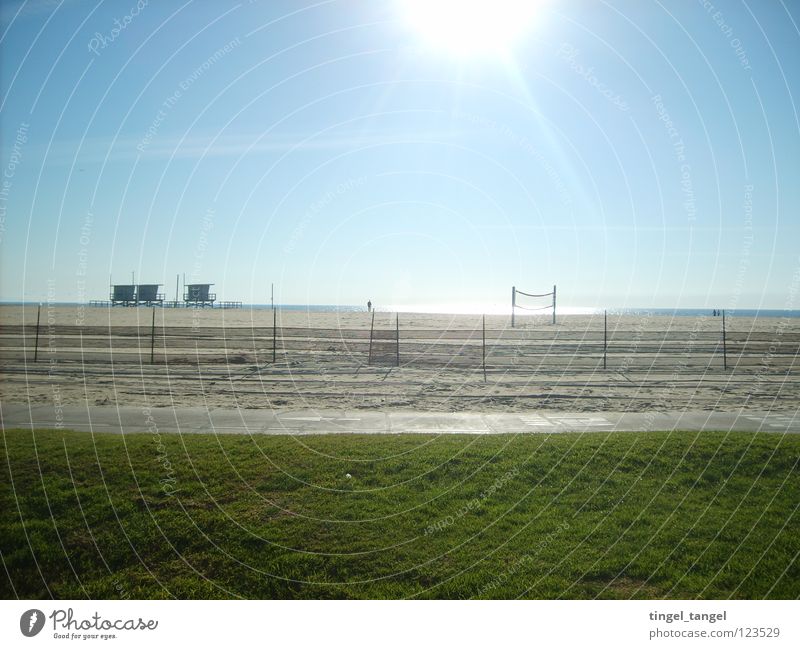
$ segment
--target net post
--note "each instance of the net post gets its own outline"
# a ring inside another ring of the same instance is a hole
[[[552,324],[555,325],[556,323],[556,285],[554,285],[553,290],[553,305]]]
[[[400,350],[399,339],[399,313],[396,313],[396,366],[399,367],[400,365]]]
[[[485,318],[485,314],[483,314],[482,319],[482,360],[484,383],[487,379],[486,374],[486,339]]]
[[[276,361],[276,338],[277,340],[276,331],[276,316],[277,312],[273,307],[273,338],[272,361],[274,365]]]
[[[154,364],[154,350],[155,328],[155,306],[152,309],[151,334],[151,340],[150,361],[150,365]]]
[[[726,372],[727,370],[727,358],[726,339],[725,316],[725,311],[723,308],[722,313],[722,329],[723,351],[723,367]]]
[[[516,291],[515,286],[512,286],[512,306],[511,323],[511,327],[514,328],[515,324],[515,295]]]
[[[38,350],[39,330],[40,320],[41,302],[37,309],[37,319],[35,337],[34,360],[36,363],[38,359]]]
[[[604,310],[604,336],[603,359],[603,370],[607,369],[607,310]]]
[[[370,337],[369,344],[368,361],[368,365],[371,365],[372,349],[373,343],[373,339],[374,323],[375,313],[373,309],[371,320]]]

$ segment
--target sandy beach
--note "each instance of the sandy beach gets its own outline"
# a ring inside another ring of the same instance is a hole
[[[37,307],[0,306],[0,397],[3,403],[150,406],[205,406],[211,408],[265,408],[283,410],[301,408],[463,410],[484,412],[563,411],[736,410],[740,408],[796,411],[800,392],[800,319],[728,317],[723,351],[721,318],[710,316],[608,315],[606,335],[602,316],[560,316],[554,327],[547,316],[518,316],[513,330],[508,316],[489,316],[482,316],[376,313],[348,312],[278,311],[274,331],[272,310],[110,308],[42,305],[37,353],[34,361]]]

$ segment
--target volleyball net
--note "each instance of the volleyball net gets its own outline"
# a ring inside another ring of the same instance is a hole
[[[511,327],[515,326],[516,311],[530,312],[531,314],[552,312],[552,323],[556,324],[556,284],[551,292],[534,294],[518,290],[516,287],[512,287],[512,312]]]

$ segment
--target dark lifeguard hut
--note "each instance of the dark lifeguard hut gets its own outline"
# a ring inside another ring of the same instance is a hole
[[[214,284],[190,284],[185,286],[184,301],[186,306],[203,307],[209,306],[213,308],[214,301],[216,300],[216,294],[210,292],[210,288]]]
[[[112,285],[109,298],[112,306],[136,306],[136,285],[132,284],[130,285]]]
[[[136,299],[138,304],[147,306],[158,305],[162,305],[165,297],[163,293],[159,293],[158,290],[161,285],[159,284],[138,284]]]

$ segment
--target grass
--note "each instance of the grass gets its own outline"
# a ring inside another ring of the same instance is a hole
[[[798,509],[800,437],[771,434],[655,432],[641,433],[474,436],[301,436],[121,435],[19,430],[4,432],[0,463],[0,598],[402,598],[797,598],[800,594]]]

